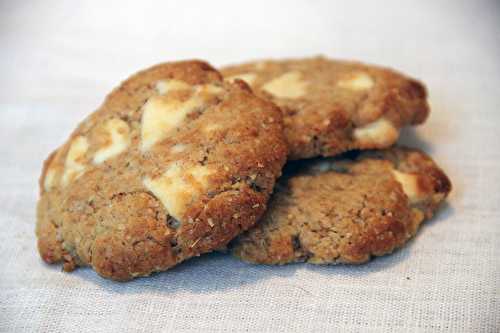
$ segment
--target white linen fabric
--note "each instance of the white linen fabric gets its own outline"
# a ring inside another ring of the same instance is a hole
[[[0,10],[0,332],[264,332],[360,332],[499,332],[500,326],[500,41],[499,37],[500,3],[492,1],[386,1],[382,2],[290,1],[174,1],[170,2],[36,1],[1,1]],[[394,67],[423,80],[429,88],[432,113],[425,126],[404,132],[401,142],[424,149],[443,167],[455,186],[448,202],[403,250],[361,266],[318,266],[299,264],[278,267],[249,265],[223,254],[212,254],[193,259],[168,272],[126,283],[118,283],[102,279],[89,269],[79,269],[72,273],[63,273],[60,266],[46,266],[38,256],[34,232],[37,182],[43,159],[66,138],[80,120],[98,106],[107,92],[133,72],[158,62],[198,57],[219,65],[260,58],[310,56],[321,53],[331,57],[354,59]]]

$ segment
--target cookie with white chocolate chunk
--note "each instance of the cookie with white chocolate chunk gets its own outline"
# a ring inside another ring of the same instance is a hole
[[[424,122],[429,112],[426,89],[420,82],[388,69],[354,62],[332,60],[320,57],[294,60],[267,60],[222,68],[222,73],[229,82],[238,79],[246,81],[256,93],[273,101],[281,108],[284,118],[286,136],[290,152],[289,159],[298,159],[319,156],[333,156],[352,149],[374,149],[387,148],[396,142],[401,128],[408,125],[416,125]]]
[[[41,256],[47,263],[64,262],[64,270],[71,271],[77,266],[90,266],[102,276],[116,280],[127,280],[169,268],[184,260],[223,246],[237,235],[252,226],[262,215],[276,179],[281,173],[287,152],[281,113],[275,105],[254,95],[245,83],[224,83],[221,74],[200,60],[161,64],[138,73],[124,82],[108,96],[100,108],[81,123],[66,143],[49,156],[45,163],[40,181],[40,198],[37,209],[37,228],[38,245]]]
[[[238,237],[230,246],[233,254],[248,262],[264,264],[283,264],[303,261],[316,264],[361,263],[368,261],[371,257],[387,254],[404,245],[415,233],[424,220],[430,218],[451,190],[451,183],[441,169],[425,154],[417,150],[405,148],[392,148],[387,150],[363,152],[353,158],[343,157],[295,162],[287,167],[282,178],[278,183],[264,218],[253,228]]]

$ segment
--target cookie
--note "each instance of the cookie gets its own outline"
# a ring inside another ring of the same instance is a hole
[[[352,159],[345,157],[304,161],[305,165],[287,167],[283,177],[279,182],[264,218],[256,226],[240,236],[231,245],[233,254],[248,262],[264,264],[284,264],[294,262],[307,262],[317,264],[351,263],[356,264],[368,261],[371,257],[387,254],[404,245],[417,231],[424,219],[429,219],[451,190],[451,183],[441,169],[425,154],[415,149],[394,148],[381,151],[367,151]]]
[[[132,76],[110,94],[99,109],[82,122],[67,141],[46,160],[40,180],[40,197],[37,209],[37,236],[40,255],[47,263],[64,262],[64,269],[69,272],[77,266],[90,266],[103,277],[118,280],[127,280],[169,268],[184,260],[223,246],[237,235],[252,226],[264,212],[270,193],[286,159],[287,150],[281,114],[275,105],[254,95],[244,82],[226,83],[217,71],[201,60],[159,64]]]
[[[228,81],[239,79],[246,81],[258,95],[268,98],[279,106],[283,112],[286,136],[290,152],[289,159],[299,159],[320,156],[333,156],[348,150],[359,149],[386,148],[395,143],[403,126],[422,124],[429,114],[426,89],[420,82],[388,69],[354,62],[331,60],[321,57],[307,59],[272,61],[263,61],[227,67],[221,71]]]

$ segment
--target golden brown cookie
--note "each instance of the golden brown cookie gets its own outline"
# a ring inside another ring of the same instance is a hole
[[[238,237],[231,245],[233,254],[248,262],[267,264],[281,264],[304,261],[316,264],[361,263],[368,261],[371,257],[384,255],[402,246],[414,235],[424,219],[430,218],[451,190],[451,183],[441,169],[426,155],[418,150],[403,148],[392,148],[387,150],[363,152],[353,159],[344,157],[298,162],[287,167],[284,175],[277,185],[265,216],[256,226]]]
[[[107,279],[125,280],[167,269],[188,258],[207,252],[224,245],[241,232],[252,226],[264,212],[267,201],[286,158],[286,144],[283,134],[281,114],[275,105],[254,95],[245,83],[224,83],[220,74],[207,64],[199,60],[158,65],[132,76],[108,96],[101,107],[81,123],[66,143],[49,156],[45,163],[40,181],[40,195],[37,226],[38,245],[41,256],[48,263],[63,261],[65,270],[69,271],[78,266],[90,266]]]
[[[424,122],[429,112],[426,89],[420,82],[388,69],[354,62],[331,60],[321,57],[294,60],[262,61],[227,67],[221,70],[227,80],[241,79],[250,84],[256,93],[273,101],[281,108],[284,116],[285,132],[290,152],[289,159],[298,159],[319,156],[333,156],[345,151],[356,149],[386,148],[395,143],[403,126],[420,124]]]

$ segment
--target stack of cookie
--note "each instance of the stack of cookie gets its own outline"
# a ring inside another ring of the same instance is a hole
[[[69,272],[78,266],[90,266],[103,277],[122,281],[168,269],[189,258],[228,246],[232,253],[243,260],[255,263],[280,264],[301,261],[324,264],[335,263],[361,263],[402,246],[413,236],[424,219],[430,218],[451,189],[450,181],[430,158],[414,148],[390,147],[397,141],[401,127],[423,123],[429,113],[425,89],[419,82],[387,69],[355,63],[313,58],[300,60],[264,61],[224,68],[219,72],[205,62],[193,61],[160,64],[132,76],[110,94],[101,107],[80,124],[65,144],[51,154],[45,163],[40,180],[40,198],[37,209],[38,248],[43,259],[49,263],[63,262],[64,269]]]

